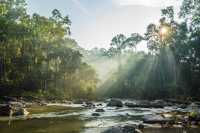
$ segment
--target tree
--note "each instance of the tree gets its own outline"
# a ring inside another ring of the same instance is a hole
[[[97,84],[95,71],[88,65],[82,61],[82,55],[74,47],[78,46],[74,40],[70,38],[70,26],[71,22],[68,16],[63,16],[56,8],[52,13],[52,17],[48,18],[35,13],[32,15],[28,15],[26,11],[26,4],[24,0],[11,0],[7,1],[1,1],[0,4],[0,53],[0,96],[11,95],[23,96],[29,94],[49,98],[76,98],[75,93],[76,92],[86,93],[88,88],[92,93],[91,89],[94,90]],[[76,78],[81,74],[88,75],[93,79],[84,80],[85,77]],[[84,94],[79,97],[88,98]]]
[[[199,93],[200,91],[200,83],[199,85],[200,73],[200,45],[199,47],[200,40],[200,36],[199,38],[200,32],[200,16],[199,12],[200,6],[200,1],[198,0],[183,0],[180,13],[180,18],[182,18],[183,19],[185,23],[185,27],[182,28],[186,31],[187,29],[187,36],[185,40],[187,48],[188,49],[180,49],[181,57],[179,58],[181,58],[180,62],[186,67],[187,65],[187,70],[185,67],[184,70],[184,74],[188,74],[184,76],[186,76],[189,77],[186,79],[188,85],[191,89],[190,93],[195,96],[198,97],[197,93]]]
[[[121,34],[116,35],[111,41],[110,47],[111,46],[107,52],[107,55],[111,57],[116,56],[117,56],[117,57],[119,61],[119,70],[121,69],[122,61],[121,63],[122,58],[121,60],[122,56],[121,58],[124,49],[128,48],[126,47],[136,48],[136,45],[143,40],[143,37],[140,35],[136,33],[134,33],[130,35],[132,36],[127,38],[125,35]]]
[[[108,50],[108,54],[112,56],[117,56],[118,58],[119,63],[118,65],[120,71],[121,68],[121,64],[122,66],[121,62],[121,58],[122,50],[126,48],[127,44],[127,40],[126,36],[122,34],[120,34],[116,35],[111,41],[111,45],[110,43],[111,48]]]
[[[153,54],[145,54],[137,59],[133,54],[128,61],[121,70],[121,75],[118,75],[117,81],[110,80],[107,82],[111,82],[108,87],[110,88],[109,95],[117,97],[131,97],[148,98],[152,99],[157,98],[172,98],[185,97],[183,98],[192,97],[199,97],[200,87],[199,74],[200,76],[200,56],[199,58],[200,49],[199,44],[200,40],[199,35],[200,31],[199,10],[199,0],[184,0],[182,4],[180,15],[182,21],[175,21],[175,13],[172,6],[166,8],[161,10],[162,16],[158,24],[149,24],[146,32],[143,39],[147,42],[148,49]]]
[[[127,38],[126,42],[127,40],[127,44],[130,48],[135,49],[136,52],[136,48],[137,44],[138,44],[144,39],[141,35],[137,33],[132,33],[134,34],[130,34],[132,35],[128,38]]]

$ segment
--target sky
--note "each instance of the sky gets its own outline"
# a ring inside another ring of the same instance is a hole
[[[160,10],[164,7],[171,5],[178,7],[179,3],[175,0],[27,0],[28,5],[27,6],[28,12],[31,14],[35,12],[39,14],[47,17],[51,15],[51,11],[56,8],[56,9],[60,10],[63,15],[68,15],[72,23],[71,27],[72,37],[74,39],[78,42],[79,45],[87,49],[90,49],[96,47],[102,48],[100,47],[108,48],[110,44],[111,39],[117,34],[122,33],[128,36],[132,33],[139,33],[141,34],[145,32],[148,24],[153,23],[157,23],[160,17]],[[138,49],[141,50],[145,50],[146,46],[143,44],[141,44]]]

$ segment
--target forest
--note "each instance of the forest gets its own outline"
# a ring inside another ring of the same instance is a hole
[[[0,38],[1,44],[0,49],[0,93],[1,96],[31,96],[52,99],[72,99],[77,97],[81,98],[92,97],[91,94],[96,87],[96,84],[98,80],[94,69],[86,63],[82,61],[82,55],[79,51],[74,49],[77,45],[76,41],[70,38],[70,26],[71,22],[68,16],[62,16],[60,12],[56,9],[52,11],[52,16],[49,18],[37,14],[29,15],[26,10],[26,4],[24,0],[10,0],[8,1],[1,1],[0,6]]]
[[[162,16],[158,22],[147,25],[146,34],[132,33],[129,37],[119,33],[111,40],[109,49],[101,48],[95,48],[88,50],[79,46],[75,40],[70,37],[70,28],[71,22],[69,16],[63,16],[58,9],[52,10],[52,16],[48,18],[35,13],[31,15],[27,13],[26,4],[26,0],[11,0],[7,1],[1,1],[0,6],[0,50],[0,96],[29,96],[49,99],[94,99],[99,97],[95,94],[100,92],[102,97],[111,97],[145,99],[173,98],[182,99],[199,99],[200,89],[200,17],[199,10],[200,2],[197,0],[184,0],[181,5],[179,14],[175,13],[173,5],[161,10]],[[137,47],[142,43],[147,43],[148,52],[137,51]],[[109,65],[111,70],[106,72],[106,78],[102,81],[102,74],[100,70],[107,68],[101,64]]]
[[[170,0],[56,0],[46,0],[41,1],[33,0],[0,0],[0,133],[200,133],[200,0],[177,0],[182,4],[178,6],[173,2],[172,6],[159,7],[160,16],[155,12],[161,4]],[[138,27],[147,22],[144,33],[136,32]],[[90,39],[100,44],[81,44],[80,37],[86,42]],[[152,18],[156,18],[156,22],[149,23],[148,12],[151,12]],[[130,20],[139,18],[131,27],[125,19]],[[99,45],[107,39],[107,35],[112,35],[107,45]],[[42,14],[52,7],[56,8],[49,12],[50,16]],[[115,33],[116,28],[112,25],[115,25],[124,32]],[[62,6],[67,12],[66,8],[70,9],[70,15],[63,11]],[[96,30],[93,34],[89,32],[93,28]],[[79,36],[74,35],[74,31],[78,31]],[[126,34],[129,29],[133,30],[130,34]],[[98,23],[107,22],[99,27]],[[140,13],[147,15],[136,16]],[[81,12],[82,16],[76,15]],[[84,29],[80,30],[82,24]],[[108,14],[109,19],[105,19]],[[97,12],[101,13],[95,16]],[[117,15],[117,21],[114,20]],[[144,45],[146,48],[141,49]]]

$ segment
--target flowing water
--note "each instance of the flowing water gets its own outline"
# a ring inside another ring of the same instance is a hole
[[[45,111],[43,110],[40,112],[34,112],[30,115],[26,117],[14,117],[10,125],[8,123],[8,117],[0,117],[0,133],[100,133],[106,129],[112,126],[131,124],[137,124],[142,123],[141,118],[145,115],[163,112],[166,112],[174,108],[155,109],[141,108],[134,108],[134,109],[123,107],[124,108],[106,107],[105,103],[101,103],[102,105],[97,108],[104,108],[105,112],[100,113],[99,117],[92,116],[92,113],[94,113],[96,108],[89,108],[91,109],[82,108],[81,110],[82,105],[76,105],[70,104],[72,105],[62,104],[50,104],[49,107],[55,107],[55,105],[60,106],[66,107],[70,106],[70,108],[62,109],[57,109]],[[191,129],[173,128],[157,128],[158,125],[145,125],[149,128],[144,129],[143,133],[200,133],[200,129],[196,128]]]

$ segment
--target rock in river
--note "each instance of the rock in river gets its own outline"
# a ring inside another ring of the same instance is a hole
[[[96,109],[95,112],[105,112],[105,110],[103,109]]]
[[[126,125],[122,127],[121,126],[113,127],[111,127],[101,133],[140,133],[140,131],[135,129],[135,127],[130,125]]]
[[[19,108],[15,110],[13,114],[15,116],[25,115],[25,116],[29,114],[29,112],[24,108]]]
[[[82,100],[76,100],[72,103],[77,104],[83,104],[85,102]]]
[[[25,109],[23,104],[18,102],[10,102],[9,104],[3,105],[0,107],[0,116],[7,116],[12,115],[16,116],[23,115],[27,115],[30,113]]]
[[[95,104],[92,102],[85,102],[85,103],[84,107],[91,108],[95,107]]]
[[[170,117],[166,118],[164,116],[160,115],[147,115],[143,117],[143,121],[144,123],[153,124],[174,124],[175,122],[176,121],[172,118],[168,118]]]
[[[139,124],[138,127],[138,129],[144,129],[144,125],[143,124]]]
[[[123,133],[123,129],[120,127],[112,127],[102,132],[103,133]]]
[[[93,116],[97,117],[101,115],[98,113],[92,113],[92,117]]]
[[[125,106],[129,107],[130,108],[137,108],[135,107],[140,108],[163,108],[165,107],[161,104],[149,103],[136,103],[138,104],[128,102],[124,104],[126,105]]]
[[[107,106],[112,107],[123,107],[123,103],[119,100],[115,99],[112,99],[108,102]]]
[[[12,106],[10,105],[2,105],[0,108],[0,116],[9,116],[11,112],[12,108]]]

